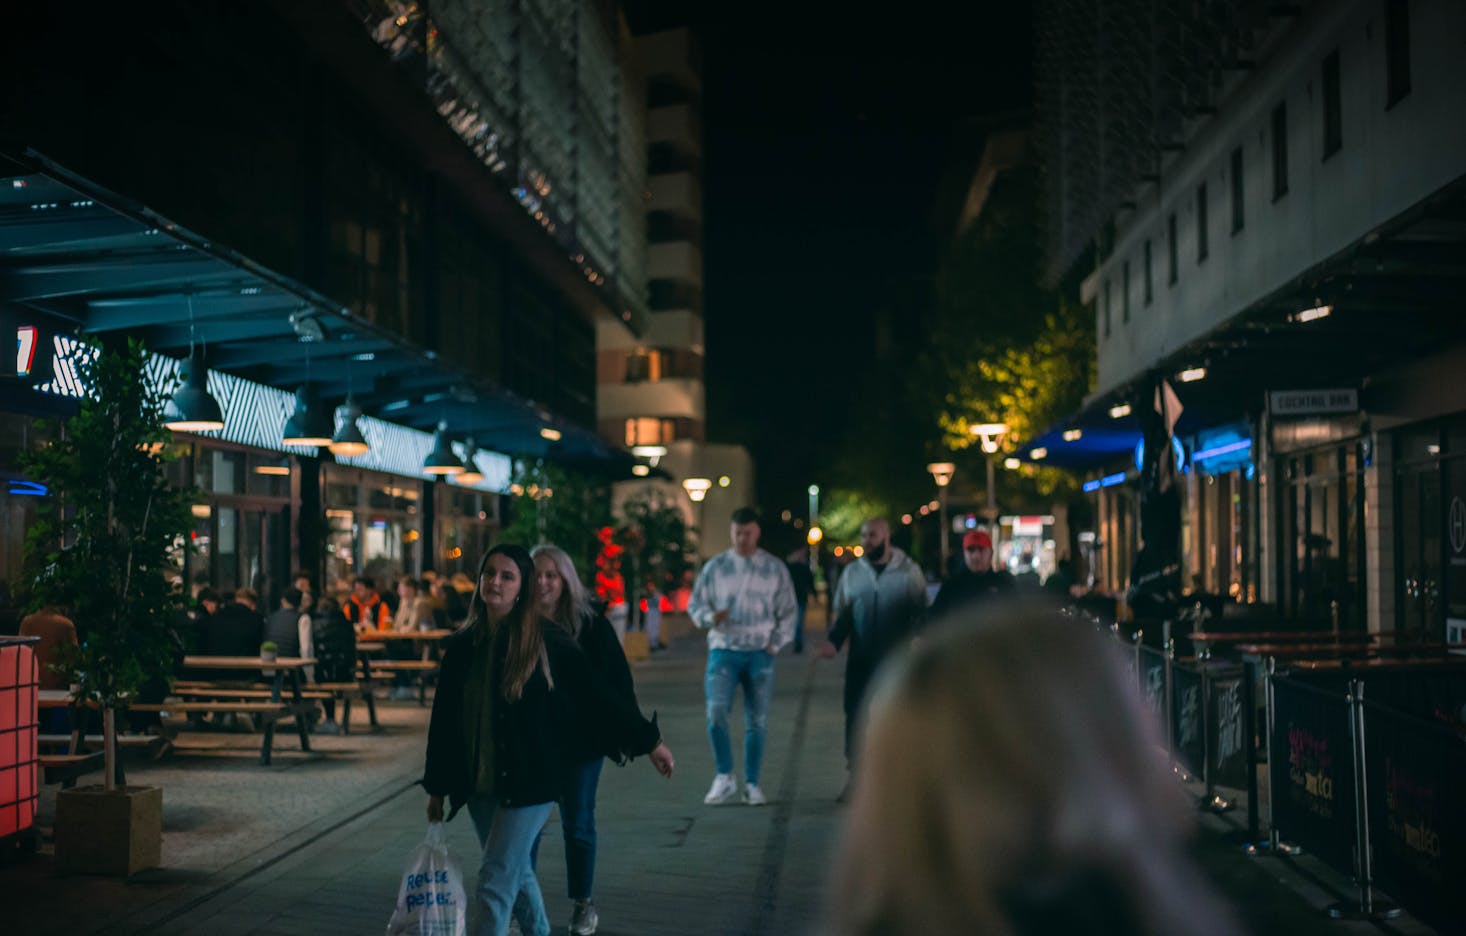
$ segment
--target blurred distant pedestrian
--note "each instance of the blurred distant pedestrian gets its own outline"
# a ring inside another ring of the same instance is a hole
[[[874,685],[861,745],[851,810],[829,905],[827,936],[921,936],[958,933],[1230,936],[1240,930],[1182,847],[1194,813],[1157,750],[1158,736],[1110,640],[1044,606],[1014,606],[1004,602],[985,607],[980,617],[961,610],[924,632],[922,642],[891,660]]]
[[[716,764],[716,775],[703,802],[720,805],[738,795],[728,723],[737,687],[743,688],[745,717],[745,774],[744,803],[761,806],[768,801],[759,784],[769,705],[772,698],[775,655],[792,639],[795,620],[795,596],[788,569],[780,559],[757,547],[761,530],[758,516],[751,508],[741,508],[733,513],[730,530],[733,547],[705,562],[695,581],[688,611],[696,627],[707,631],[709,652],[705,676],[705,693],[709,736]]]
[[[862,554],[841,576],[832,605],[835,621],[821,650],[822,657],[833,658],[844,644],[849,643],[844,685],[845,747],[848,768],[854,768],[855,736],[869,682],[883,660],[906,643],[925,621],[926,603],[925,577],[919,565],[891,543],[889,522],[883,518],[870,518],[860,528]],[[849,782],[837,799],[844,802],[849,796]]]
[[[814,577],[810,568],[808,547],[801,547],[788,554],[786,560],[796,597],[796,620],[793,641],[793,653],[802,654],[804,647],[804,629],[808,600],[814,589]]]
[[[993,562],[993,544],[989,534],[982,530],[972,530],[965,535],[962,542],[964,570],[946,581],[942,586],[932,604],[931,616],[935,619],[960,606],[977,603],[1000,596],[1012,594],[1015,590],[1014,578],[1005,571],[995,569]]]

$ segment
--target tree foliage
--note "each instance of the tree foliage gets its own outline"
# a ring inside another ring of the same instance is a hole
[[[596,558],[600,548],[596,532],[611,523],[608,491],[605,485],[581,473],[540,460],[527,460],[517,464],[511,487],[510,519],[503,529],[502,540],[530,548],[542,544],[554,544],[565,550],[575,563],[579,575],[588,587],[592,585]]]
[[[825,542],[836,545],[857,542],[861,524],[874,517],[884,517],[894,524],[895,520],[890,503],[861,492],[847,489],[835,489],[828,494],[826,503],[821,505],[820,520]]]
[[[1000,422],[1008,427],[998,458],[1031,440],[1078,407],[1092,386],[1095,350],[1092,318],[1082,306],[1041,285],[1039,238],[1035,220],[1035,180],[1031,169],[1019,169],[1000,176],[976,222],[949,245],[938,272],[936,332],[916,376],[927,389],[926,404],[940,429],[942,448],[953,453],[962,476],[975,477],[984,470],[982,452],[971,429],[976,424]],[[1028,466],[1021,472],[1000,472],[1006,497],[1049,496],[1072,485],[1070,475],[1051,469]]]
[[[37,521],[27,534],[26,561],[29,606],[57,605],[66,609],[77,625],[80,646],[58,648],[62,673],[80,687],[80,698],[111,708],[153,679],[169,677],[178,649],[175,625],[183,611],[182,594],[169,579],[176,569],[171,556],[184,543],[191,524],[186,493],[171,486],[164,469],[170,436],[161,419],[170,389],[149,376],[144,347],[134,339],[122,349],[100,353],[95,349],[76,357],[77,377],[87,392],[76,414],[63,422],[53,444],[21,456],[22,469],[52,492],[39,504]]]
[[[654,490],[642,496],[630,498],[622,504],[616,532],[616,541],[626,549],[621,558],[621,566],[631,593],[640,594],[642,582],[653,581],[661,594],[670,593],[680,587],[686,574],[693,566],[693,558],[697,551],[696,541],[681,509],[674,504],[660,491]]]

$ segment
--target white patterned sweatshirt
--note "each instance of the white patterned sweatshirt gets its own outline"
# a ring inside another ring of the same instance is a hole
[[[769,649],[776,652],[792,641],[797,608],[792,580],[784,561],[759,548],[751,558],[740,557],[730,548],[707,561],[696,578],[688,608],[690,616],[697,627],[708,631],[708,649],[753,650]],[[714,614],[725,609],[731,613],[720,626],[714,626]]]

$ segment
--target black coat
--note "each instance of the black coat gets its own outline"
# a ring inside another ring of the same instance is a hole
[[[1015,591],[1015,580],[1007,571],[993,570],[983,573],[975,573],[965,570],[948,579],[941,587],[933,602],[929,614],[934,619],[945,614],[984,603],[1003,596],[1011,596]]]
[[[494,760],[497,771],[495,795],[502,806],[517,808],[554,801],[561,795],[565,768],[573,761],[584,725],[600,750],[613,751],[618,760],[651,752],[661,740],[655,717],[648,720],[596,675],[573,639],[552,622],[541,622],[554,691],[537,668],[526,684],[520,699],[510,704],[498,696],[494,709]],[[421,783],[430,795],[448,797],[451,818],[473,792],[472,766],[464,744],[464,687],[475,647],[472,633],[467,631],[446,639],[429,730],[425,770]],[[497,671],[502,661],[497,659],[491,667]]]
[[[577,637],[577,642],[594,675],[604,688],[617,696],[622,705],[639,712],[632,675],[621,645],[611,624],[603,615],[592,613],[582,624]],[[589,723],[581,721],[576,724],[576,730],[566,744],[567,755],[571,762],[577,763],[605,756],[621,762],[624,758],[622,752],[605,738],[597,738]]]

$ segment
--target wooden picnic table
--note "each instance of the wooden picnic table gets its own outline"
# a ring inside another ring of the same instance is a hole
[[[194,670],[240,670],[257,669],[264,673],[273,673],[269,703],[232,702],[228,703],[187,702],[164,705],[169,711],[223,711],[225,705],[237,713],[262,715],[265,719],[261,756],[261,764],[270,764],[274,725],[268,706],[283,706],[292,713],[302,752],[309,752],[309,717],[315,709],[316,700],[304,698],[304,669],[317,663],[314,658],[285,657],[269,660],[258,657],[191,655],[184,657],[183,667]],[[284,684],[288,674],[290,682],[290,700],[283,699]],[[221,687],[221,693],[228,692]]]
[[[70,690],[60,689],[42,689],[38,691],[37,706],[40,710],[48,709],[65,708],[71,705],[73,700]]]
[[[361,677],[370,692],[375,688],[374,668],[379,675],[390,672],[396,675],[413,674],[417,684],[419,704],[426,705],[426,679],[436,674],[441,641],[456,632],[449,629],[413,630],[383,630],[365,629],[357,632],[357,649],[361,670]],[[389,642],[398,644],[406,640],[423,641],[420,658],[413,660],[397,657],[384,659],[376,655],[388,651]]]
[[[1296,642],[1369,643],[1378,641],[1383,635],[1370,633],[1336,633],[1332,631],[1266,631],[1264,632],[1191,632],[1185,636],[1194,642],[1217,643],[1291,643]]]
[[[409,639],[435,641],[441,641],[457,631],[449,629],[413,630],[379,630],[367,629],[356,632],[358,640],[379,641],[400,640]]]
[[[1343,668],[1373,670],[1384,669],[1424,670],[1439,669],[1466,669],[1466,658],[1456,657],[1442,657],[1423,659],[1404,659],[1384,657],[1371,657],[1360,659],[1299,660],[1291,664],[1294,668],[1309,671],[1339,670]]]

